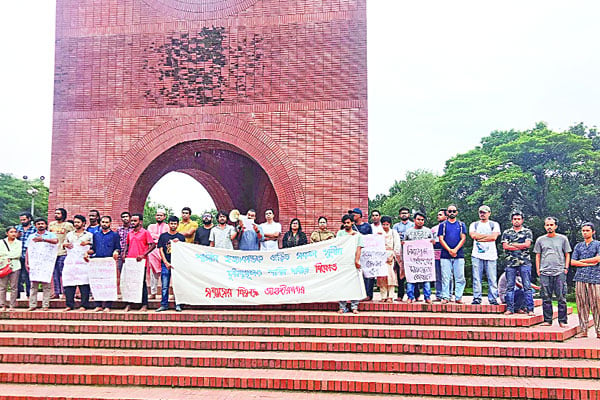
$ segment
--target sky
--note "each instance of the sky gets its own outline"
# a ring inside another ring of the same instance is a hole
[[[528,129],[543,120],[553,130],[563,130],[579,122],[600,127],[600,1],[508,0],[500,2],[481,0],[392,1],[367,0],[369,113],[369,197],[385,192],[409,170],[426,169],[441,173],[447,159],[474,148],[482,138],[494,130]],[[0,68],[3,78],[3,95],[1,101],[3,154],[0,158],[0,171],[32,177],[45,176],[49,182],[53,94],[55,1],[43,0],[31,7],[31,2],[11,1],[4,3],[0,39],[4,54]],[[152,199],[178,210],[186,204],[199,211],[213,207],[212,200],[203,187],[187,175],[172,173],[160,180],[150,193]],[[172,196],[185,186],[185,196]]]

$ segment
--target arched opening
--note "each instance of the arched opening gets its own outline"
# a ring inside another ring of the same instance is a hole
[[[180,212],[183,207],[190,207],[194,214],[200,215],[204,211],[216,209],[216,206],[210,194],[202,184],[191,174],[173,171],[166,174],[152,187],[146,200],[150,200],[154,204],[158,204],[166,206],[171,209],[175,215],[179,216]]]
[[[141,209],[151,190],[163,177],[172,172],[178,172],[190,176],[204,187],[212,199],[216,209],[230,210],[237,207],[243,214],[250,208],[256,209],[258,215],[263,215],[266,208],[274,208],[277,217],[279,213],[279,201],[272,183],[264,169],[254,160],[240,149],[226,143],[214,140],[194,140],[175,145],[162,153],[151,162],[140,175],[133,186],[133,191],[129,201],[129,209],[134,210]],[[186,188],[182,187],[171,195],[180,196],[186,193]]]

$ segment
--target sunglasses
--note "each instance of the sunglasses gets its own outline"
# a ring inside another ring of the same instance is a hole
[[[449,214],[456,213],[459,211],[457,210],[448,210],[447,213]]]

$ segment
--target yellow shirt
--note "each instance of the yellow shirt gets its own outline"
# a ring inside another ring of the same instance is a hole
[[[58,253],[57,251],[58,256],[62,256],[67,254],[67,250],[63,248],[63,243],[66,237],[67,233],[74,231],[75,229],[71,223],[65,221],[65,222],[52,221],[48,226],[48,230],[56,235],[58,239]]]
[[[185,232],[190,231],[192,228],[194,231],[191,236],[187,237],[186,238],[186,242],[189,243],[193,243],[194,239],[195,231],[196,231],[198,227],[198,223],[190,219],[186,224],[182,221],[178,224],[177,232]]]

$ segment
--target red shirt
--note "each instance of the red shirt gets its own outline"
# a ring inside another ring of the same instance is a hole
[[[142,228],[137,232],[134,230],[130,231],[127,236],[127,242],[128,248],[127,257],[131,258],[135,258],[138,256],[142,256],[148,251],[149,245],[155,243],[151,235],[148,231]]]

